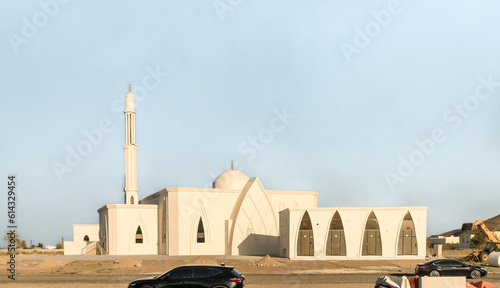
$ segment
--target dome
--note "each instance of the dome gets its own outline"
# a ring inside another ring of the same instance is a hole
[[[235,190],[239,190],[243,189],[243,188],[250,179],[249,177],[242,172],[237,170],[227,170],[218,176],[216,180],[213,183],[213,188],[226,189]]]

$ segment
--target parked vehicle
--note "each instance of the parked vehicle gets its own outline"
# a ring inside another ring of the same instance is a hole
[[[496,242],[487,242],[483,250],[480,254],[479,259],[484,262],[487,262],[487,260],[489,256],[490,253],[495,252],[500,252],[500,247],[499,249],[500,243]]]
[[[480,229],[486,236],[490,242],[487,242],[483,250],[481,251],[475,251],[466,256],[461,260],[467,261],[471,260],[481,262],[487,262],[490,253],[495,252],[500,252],[500,242],[493,232],[490,231],[486,225],[482,220],[478,220],[472,225],[472,229]]]
[[[164,288],[171,287],[179,288],[184,287],[211,288],[243,288],[245,278],[232,267],[211,265],[187,265],[174,268],[162,275],[155,277],[135,280],[129,284],[128,288],[153,288],[160,287]]]
[[[432,277],[443,276],[465,276],[474,279],[485,276],[487,275],[487,271],[484,267],[480,266],[473,265],[469,265],[457,260],[453,259],[435,259],[422,264],[417,264],[415,270],[415,274],[420,275],[427,275]]]

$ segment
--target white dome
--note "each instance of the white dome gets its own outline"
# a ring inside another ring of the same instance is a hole
[[[243,188],[250,179],[249,177],[242,172],[237,170],[227,170],[218,176],[216,180],[213,183],[213,188],[226,189],[235,190],[239,190],[243,189]]]

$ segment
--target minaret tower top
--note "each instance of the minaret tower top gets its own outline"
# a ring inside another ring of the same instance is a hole
[[[129,92],[126,96],[125,111],[125,113],[130,112],[135,114],[135,96],[132,94],[131,89],[131,81],[129,84]]]
[[[125,96],[126,100],[125,107],[125,116],[126,138],[124,146],[125,158],[125,185],[124,189],[125,195],[125,204],[138,204],[137,170],[137,147],[135,141],[135,97],[131,91],[131,81],[129,84],[129,93]]]

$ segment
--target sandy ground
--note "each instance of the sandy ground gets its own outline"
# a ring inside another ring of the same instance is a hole
[[[257,258],[225,259],[221,257],[216,259],[202,257],[186,260],[177,258],[153,257],[137,257],[103,258],[98,256],[86,257],[77,257],[36,255],[37,256],[18,256],[16,266],[16,281],[7,279],[8,272],[6,263],[9,257],[4,256],[0,257],[0,287],[53,287],[57,288],[62,287],[77,288],[82,287],[125,287],[135,279],[155,276],[163,273],[179,265],[192,264],[219,264],[224,263],[228,266],[232,266],[246,277],[246,287],[252,288],[271,287],[310,287],[314,288],[327,287],[345,288],[349,287],[364,288],[373,288],[376,280],[379,276],[388,275],[393,279],[399,275],[412,275],[415,265],[423,260],[397,260],[313,261],[304,261],[268,258]],[[481,279],[500,287],[500,267],[487,267],[490,275]]]
[[[38,288],[63,288],[67,287],[72,288],[85,288],[89,287],[88,284],[49,284],[51,285],[43,284],[15,284],[8,287],[15,287]],[[316,288],[332,288],[330,287],[339,288],[373,288],[375,284],[357,284],[354,286],[351,284],[307,284],[307,287]],[[127,287],[127,284],[93,284],[92,287],[101,288],[122,288]],[[246,285],[245,288],[260,288],[269,287],[269,284],[264,284],[260,285]],[[288,287],[286,288],[295,287],[288,284],[272,284],[274,285],[271,287],[282,288]],[[304,287],[302,286],[294,286],[297,287]]]

